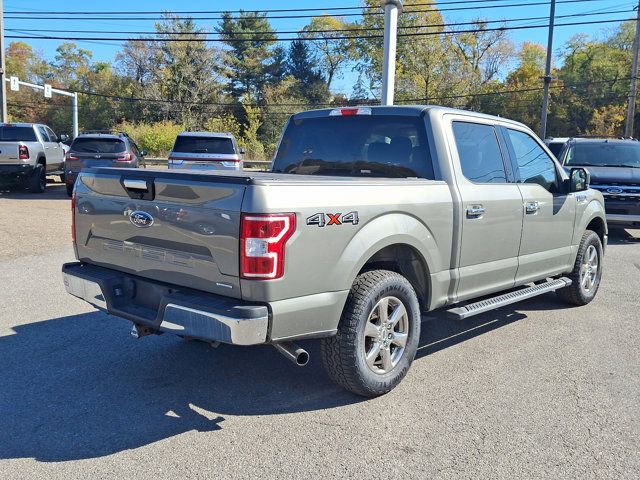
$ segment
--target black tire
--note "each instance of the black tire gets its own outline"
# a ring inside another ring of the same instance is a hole
[[[43,193],[46,188],[46,174],[45,169],[43,164],[37,164],[29,177],[27,181],[29,191],[33,193]]]
[[[66,184],[66,190],[68,197],[72,197],[73,193],[74,185],[72,184]]]
[[[342,315],[336,336],[321,340],[321,354],[323,363],[330,377],[339,385],[356,394],[368,397],[373,397],[385,394],[397,386],[406,374],[415,356],[420,336],[420,308],[416,294],[410,283],[398,273],[384,270],[374,270],[363,273],[357,277],[348,296]],[[390,329],[375,324],[379,319],[383,306],[385,311],[395,313],[399,303],[403,305],[406,313],[396,325]],[[377,346],[382,350],[391,352],[386,357],[390,365],[395,354],[395,364],[386,370],[384,366],[385,359],[381,353],[377,364],[369,365],[365,357],[368,351],[373,355]],[[395,344],[396,336],[406,333],[406,343],[404,347]],[[377,328],[380,337],[365,336],[365,329]],[[401,331],[402,325],[406,326],[406,332]],[[389,304],[384,304],[385,298]]]
[[[603,250],[601,241],[598,235],[594,232],[590,230],[586,230],[582,237],[573,270],[566,276],[572,280],[572,284],[557,291],[558,296],[564,301],[571,304],[581,306],[588,304],[595,298],[598,290],[602,275],[602,270]],[[595,252],[597,264],[594,272],[593,265],[589,268],[591,261]]]

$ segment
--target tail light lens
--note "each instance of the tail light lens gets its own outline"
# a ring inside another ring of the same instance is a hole
[[[282,277],[284,273],[285,244],[295,231],[295,213],[283,213],[281,214],[242,214],[241,221],[240,252],[240,272],[241,278],[250,279],[276,279]]]
[[[68,161],[75,161],[79,160],[79,157],[75,156],[70,152],[67,152],[65,159]]]
[[[20,145],[19,148],[19,159],[22,160],[28,160],[29,158],[29,151],[26,145]]]
[[[71,224],[71,231],[72,241],[74,245],[76,242],[75,215],[76,199],[76,195],[75,190],[72,195],[71,202],[71,211],[72,215]]]
[[[130,162],[133,160],[133,156],[130,152],[126,152],[122,154],[121,154],[117,157],[116,157],[114,161],[117,162]]]

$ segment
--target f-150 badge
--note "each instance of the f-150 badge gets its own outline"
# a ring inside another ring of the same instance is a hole
[[[321,227],[334,225],[339,226],[345,224],[357,225],[359,223],[358,212],[356,211],[345,213],[317,213],[306,218],[306,224],[310,226],[316,226]]]

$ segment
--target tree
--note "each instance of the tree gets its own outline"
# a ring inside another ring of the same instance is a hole
[[[310,50],[306,42],[302,40],[296,40],[291,43],[288,54],[287,63],[287,73],[296,80],[296,84],[291,86],[293,95],[304,99],[310,103],[322,103],[328,100],[330,96],[328,85],[319,71],[315,68],[313,60],[310,54]]]
[[[326,79],[327,86],[330,88],[334,79],[340,75],[342,69],[349,60],[349,56],[350,42],[344,38],[354,26],[337,17],[322,16],[312,18],[311,22],[303,29],[302,36],[308,38],[316,38],[317,40],[309,41],[310,47],[310,55],[317,59],[321,72]]]
[[[265,14],[241,11],[237,17],[228,12],[224,13],[217,29],[227,48],[223,53],[224,65],[222,70],[227,79],[226,91],[237,101],[246,102],[261,100],[265,85],[270,83],[274,64],[273,59],[273,48],[276,42],[276,36]]]

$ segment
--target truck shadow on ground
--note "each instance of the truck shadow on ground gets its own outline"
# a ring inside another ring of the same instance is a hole
[[[4,198],[20,200],[20,199],[31,200],[70,200],[66,192],[66,188],[64,183],[53,182],[49,178],[47,182],[47,187],[44,193],[30,193],[24,186],[13,183],[0,183],[0,199]]]
[[[189,431],[212,432],[225,428],[225,416],[268,415],[326,409],[366,401],[335,386],[322,370],[317,342],[303,344],[311,353],[311,362],[307,368],[298,368],[284,359],[271,347],[244,348],[224,346],[214,349],[202,343],[185,341],[169,335],[151,336],[136,340],[129,336],[129,322],[93,312],[16,326],[13,333],[0,338],[0,459],[33,458],[46,463],[99,457],[142,446]],[[431,315],[425,320],[417,361],[422,357],[524,318],[523,314],[508,310],[489,313],[463,322],[449,320],[442,314]]]
[[[609,226],[609,245],[620,245],[640,242],[640,230],[636,229],[632,229],[628,230],[620,227],[613,227]]]

